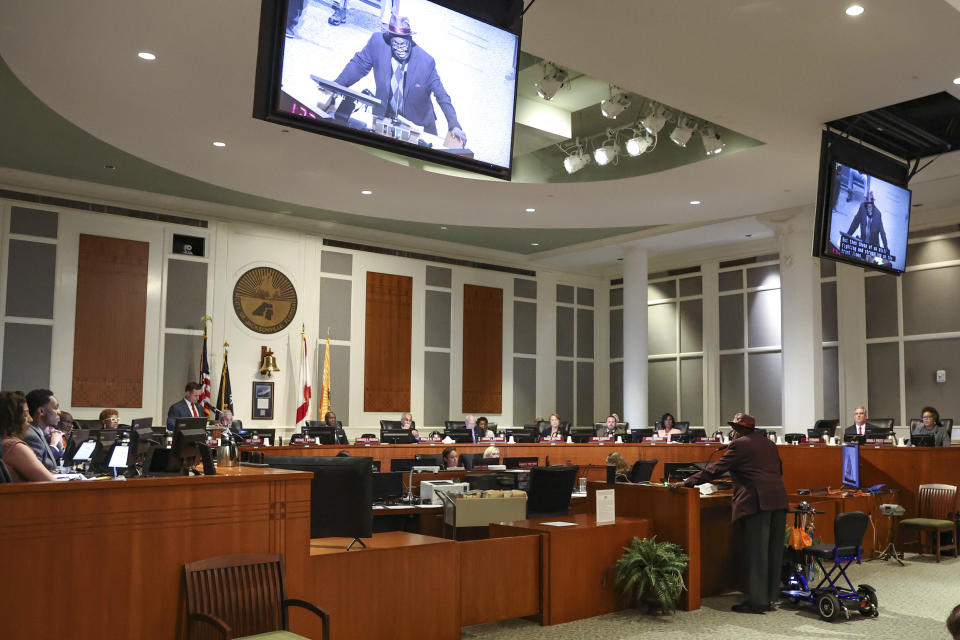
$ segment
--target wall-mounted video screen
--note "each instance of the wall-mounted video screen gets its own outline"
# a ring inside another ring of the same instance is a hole
[[[429,0],[356,1],[329,5],[298,0],[265,0],[263,4],[257,93],[254,116],[431,161],[505,179],[510,178],[520,28],[515,32]]]

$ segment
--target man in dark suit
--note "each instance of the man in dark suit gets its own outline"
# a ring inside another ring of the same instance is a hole
[[[848,230],[847,235],[853,236],[857,228],[860,228],[860,239],[869,244],[882,247],[889,250],[889,246],[883,225],[881,215],[874,202],[874,195],[872,191],[867,193],[865,200],[861,204]]]
[[[350,444],[340,422],[338,421],[335,413],[329,410],[324,416],[324,422],[326,426],[333,427],[335,431],[336,444],[341,445],[345,445]]]
[[[606,418],[605,425],[596,429],[596,437],[607,437],[614,438],[619,435],[620,436],[626,435],[627,431],[625,426],[618,423],[616,416],[611,415]]]
[[[844,434],[845,436],[858,435],[866,435],[867,423],[867,412],[865,407],[856,407],[854,414],[854,423],[845,429]]]
[[[756,433],[754,417],[739,412],[729,424],[733,429],[730,443],[722,457],[685,481],[682,485],[689,487],[704,483],[729,472],[734,486],[732,505],[732,520],[743,522],[743,546],[748,574],[748,593],[745,601],[732,607],[735,612],[760,614],[774,609],[773,604],[778,598],[788,502],[782,478],[782,466],[776,445],[764,436]]]
[[[424,128],[425,132],[437,135],[436,116],[431,99],[432,94],[443,112],[450,135],[459,139],[462,147],[466,145],[466,136],[460,127],[451,99],[445,90],[436,69],[435,59],[412,41],[412,32],[408,18],[394,15],[390,20],[388,28],[384,33],[373,33],[364,48],[353,56],[334,81],[348,88],[363,78],[372,70],[375,82],[375,95],[381,102],[380,107],[374,107],[374,114],[381,117],[392,117],[399,115]]]
[[[48,442],[48,431],[55,447],[58,445],[63,433],[57,429],[59,422],[59,404],[52,391],[48,389],[36,389],[29,392],[26,397],[31,423],[24,437],[25,442],[29,445],[43,465],[52,472],[57,466],[56,457],[53,450]]]
[[[176,418],[188,418],[205,417],[204,413],[196,404],[201,394],[202,387],[199,383],[193,382],[189,382],[185,387],[184,398],[170,406],[168,410],[167,421],[166,425],[168,430],[172,431],[175,426]]]

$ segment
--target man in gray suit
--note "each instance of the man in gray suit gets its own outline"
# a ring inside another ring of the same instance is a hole
[[[49,470],[54,470],[57,465],[55,454],[48,443],[47,434],[48,430],[55,441],[62,438],[62,433],[56,429],[59,423],[59,404],[52,391],[48,389],[36,389],[29,392],[26,396],[31,423],[24,437],[25,442],[29,445],[43,465]]]

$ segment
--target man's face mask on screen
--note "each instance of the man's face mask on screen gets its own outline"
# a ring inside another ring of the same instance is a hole
[[[411,43],[408,38],[400,37],[393,37],[391,40],[391,44],[392,54],[395,59],[402,63],[406,62],[409,58],[411,47]]]

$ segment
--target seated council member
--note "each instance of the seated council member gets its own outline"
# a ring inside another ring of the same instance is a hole
[[[442,461],[445,469],[455,468],[459,466],[459,459],[457,450],[452,447],[445,449],[442,454]]]
[[[117,409],[103,409],[99,415],[99,420],[101,423],[103,429],[117,429],[119,425],[119,415]]]
[[[923,424],[911,433],[911,438],[915,435],[925,435],[930,434],[934,435],[935,447],[951,447],[951,441],[950,434],[943,428],[938,411],[933,407],[927,406],[922,409],[921,419]]]
[[[612,438],[618,435],[625,435],[626,431],[624,427],[618,427],[618,422],[617,417],[611,414],[606,419],[605,426],[597,429],[596,432],[597,437],[608,437]]]
[[[168,431],[174,430],[175,424],[177,418],[194,418],[201,417],[202,410],[198,408],[196,404],[200,397],[202,388],[201,385],[195,382],[188,382],[185,387],[183,399],[176,402],[169,407],[168,411],[166,424]]]
[[[476,434],[484,434],[479,437],[494,437],[495,435],[492,430],[488,428],[489,421],[486,417],[480,416],[482,417],[477,418]]]
[[[561,416],[557,413],[551,413],[549,419],[550,431],[541,437],[541,441],[560,441],[564,440],[565,436],[562,429],[561,422]]]
[[[50,441],[57,447],[63,435],[55,427],[59,424],[59,404],[51,389],[34,389],[26,395],[29,417],[32,423],[23,438],[46,469],[51,471],[56,468],[56,457],[51,446],[48,442],[46,432],[48,427],[55,429],[50,429]]]
[[[499,449],[495,445],[490,445],[484,450],[482,458],[485,464],[499,464],[501,453]]]
[[[0,448],[2,448],[2,460],[14,482],[56,480],[53,475],[40,461],[24,438],[32,427],[29,422],[28,404],[22,393],[3,391],[0,395]]]
[[[671,435],[683,433],[682,431],[674,426],[675,422],[673,415],[669,413],[665,413],[661,418],[656,434],[658,437],[667,438],[669,439]]]
[[[409,430],[412,437],[414,441],[419,441],[419,435],[417,430],[414,426],[413,418],[411,413],[403,413],[400,419],[401,428],[405,430]]]
[[[474,443],[479,442],[480,438],[484,437],[485,433],[485,428],[482,432],[479,428],[476,417],[472,415],[467,415],[464,420],[464,428],[471,433],[472,440]]]
[[[845,429],[844,434],[845,436],[858,435],[866,435],[867,423],[867,412],[866,408],[861,406],[856,408],[854,412],[854,423]]]
[[[342,427],[338,423],[335,412],[329,411],[324,416],[324,422],[326,426],[334,428],[334,431],[336,440],[336,444],[343,445],[349,444],[347,437]]]

